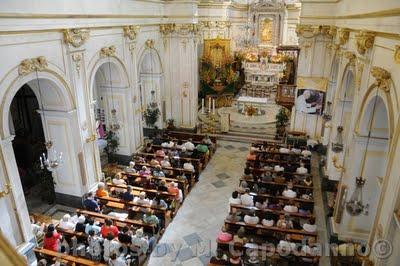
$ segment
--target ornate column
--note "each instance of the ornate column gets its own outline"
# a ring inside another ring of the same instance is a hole
[[[136,46],[136,42],[137,36],[140,30],[140,26],[131,25],[123,27],[125,42],[124,49],[127,51],[124,53],[130,56],[126,59],[131,87],[129,91],[129,97],[131,104],[129,104],[128,109],[130,110],[127,112],[133,115],[128,117],[128,122],[132,128],[134,135],[131,139],[133,150],[136,151],[139,147],[143,145],[143,128],[141,114],[140,96],[138,74],[137,65]]]
[[[78,127],[78,138],[80,138],[78,152],[82,158],[79,158],[81,173],[87,177],[87,181],[83,188],[85,192],[91,189],[99,179],[101,174],[100,156],[95,142],[96,136],[95,119],[93,107],[93,99],[91,99],[90,90],[90,80],[88,80],[86,66],[86,51],[85,44],[90,36],[89,30],[80,28],[81,29],[65,29],[63,32],[66,51],[67,62],[69,67],[70,82],[74,89],[77,111],[76,116]]]

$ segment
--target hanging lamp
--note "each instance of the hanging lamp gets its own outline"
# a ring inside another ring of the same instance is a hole
[[[344,95],[341,113],[340,124],[337,128],[336,136],[334,140],[334,142],[332,142],[332,145],[331,150],[336,153],[342,152],[344,144],[343,143],[343,131],[344,129],[342,124],[343,122],[343,117],[346,99],[347,91],[347,89],[346,88]]]
[[[348,213],[352,216],[357,216],[363,213],[367,215],[368,211],[369,204],[365,204],[363,201],[363,188],[366,182],[366,178],[364,178],[365,174],[365,166],[366,158],[370,141],[372,128],[374,120],[375,112],[376,108],[378,89],[375,97],[372,114],[369,124],[366,146],[363,157],[361,171],[360,176],[356,177],[356,187],[348,202],[346,204],[346,209]]]
[[[111,68],[111,64],[110,55],[109,58],[109,63],[108,61],[109,69],[109,75],[110,85],[112,105],[110,123],[110,130],[114,132],[116,132],[121,128],[121,124],[119,120],[118,121],[117,111],[115,108],[114,102],[113,89],[112,79]]]
[[[327,105],[325,111],[323,115],[323,119],[327,121],[330,121],[332,119],[331,108],[332,102],[328,101],[327,100]]]
[[[41,169],[45,169],[45,168],[49,171],[53,172],[54,171],[58,168],[58,166],[62,165],[63,153],[61,152],[58,153],[53,146],[53,141],[49,140],[44,143],[47,150],[47,156],[44,152],[43,154],[39,156],[40,163],[40,167]],[[39,94],[40,106],[41,109],[43,114],[43,119],[44,129],[46,133],[46,134],[49,138],[50,136],[46,119],[46,113],[44,110],[43,98],[42,97],[41,88],[38,75],[38,71],[36,69],[36,77]]]

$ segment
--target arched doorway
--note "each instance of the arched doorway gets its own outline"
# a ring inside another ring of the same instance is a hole
[[[375,92],[371,93],[366,104],[359,119],[356,130],[359,133],[352,139],[349,155],[349,163],[346,163],[346,172],[342,182],[347,188],[347,194],[346,201],[349,201],[356,187],[356,177],[362,177],[366,180],[362,188],[362,199],[363,203],[366,207],[362,214],[355,216],[351,216],[346,210],[344,213],[340,231],[343,235],[350,234],[365,240],[368,238],[371,229],[373,225],[377,210],[383,179],[386,175],[387,161],[387,156],[390,144],[390,132],[388,111],[385,102],[379,93],[379,88]]]
[[[110,132],[116,135],[114,139],[118,140],[117,146],[113,153],[120,155],[125,155],[129,156],[135,151],[135,141],[134,124],[133,120],[134,114],[133,105],[131,99],[133,99],[127,74],[124,66],[116,57],[107,57],[99,60],[94,68],[91,86],[91,95],[93,103],[93,123],[96,127],[97,143],[101,157],[101,164],[103,165],[109,161],[106,154],[108,148],[104,148],[106,144],[106,136],[110,136]]]
[[[162,100],[165,97],[163,89],[163,76],[161,64],[159,57],[158,52],[153,48],[146,47],[142,54],[141,59],[139,65],[139,77],[140,101],[142,109],[142,113],[146,110],[150,108],[158,108],[159,112],[159,116],[155,125],[156,127],[161,128],[163,127],[163,120],[165,108],[162,108]],[[146,127],[150,127],[145,123],[145,117],[143,114],[142,119],[142,125]]]
[[[330,180],[340,180],[343,173],[342,169],[338,168],[338,165],[342,165],[346,159],[346,143],[349,143],[350,132],[352,131],[351,124],[353,102],[355,91],[355,79],[353,69],[348,67],[344,74],[340,90],[336,92],[336,97],[333,103],[333,112],[332,117],[330,139],[328,149],[329,149],[328,158],[328,172]]]
[[[52,177],[40,168],[39,161],[39,157],[46,152],[44,131],[40,115],[37,111],[41,108],[35,94],[29,85],[25,84],[17,92],[12,101],[10,108],[10,114],[9,125],[11,134],[15,136],[12,143],[19,174],[21,179],[22,186],[28,207],[28,210],[32,213],[39,213],[45,202],[51,205],[55,200],[54,186],[52,183]]]

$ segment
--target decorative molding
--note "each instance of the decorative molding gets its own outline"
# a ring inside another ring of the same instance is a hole
[[[47,68],[48,64],[46,58],[43,56],[38,56],[40,57],[30,59],[26,59],[21,62],[18,68],[18,71],[19,75],[25,75],[35,71],[42,71]]]
[[[222,29],[229,28],[233,25],[232,24],[230,21],[200,21],[199,24],[200,28],[208,28],[206,29],[217,28]]]
[[[371,73],[372,75],[375,79],[373,86],[383,90],[384,91],[389,93],[390,87],[391,74],[388,71],[380,67],[374,66],[373,68],[372,66]]]
[[[124,37],[127,37],[129,40],[133,41],[135,40],[140,29],[140,26],[130,25],[128,25],[123,27]]]
[[[336,155],[332,157],[332,161],[333,165],[340,173],[344,173],[345,171],[345,169],[343,165],[339,165],[338,160],[339,160],[337,156]]]
[[[76,48],[79,47],[84,44],[84,43],[89,37],[89,30],[87,29],[81,29],[77,28],[75,29],[65,29],[63,32],[64,38],[64,42],[67,44],[69,44]]]
[[[111,46],[109,47],[105,47],[101,48],[100,52],[100,56],[103,57],[110,57],[115,56],[116,51],[116,47],[115,46]]]
[[[198,24],[190,23],[188,24],[179,24],[175,26],[175,31],[180,35],[187,35],[191,33],[193,34],[197,34],[199,32],[199,28],[200,29]]]
[[[80,53],[76,53],[72,54],[72,59],[75,64],[75,68],[77,72],[78,78],[80,75],[80,70],[81,66],[82,54]]]
[[[338,31],[339,44],[342,45],[346,44],[348,42],[350,34],[350,29],[346,28],[340,28]]]
[[[162,36],[163,40],[164,48],[166,48],[167,42],[167,38],[171,33],[175,31],[175,24],[160,24],[159,29],[160,27],[160,32]]]
[[[152,39],[147,39],[145,43],[146,47],[150,49],[153,49],[154,47],[154,40]]]
[[[400,45],[396,45],[395,47],[394,56],[394,61],[399,64],[400,64]]]
[[[356,37],[356,45],[358,53],[364,55],[368,49],[372,48],[374,43],[375,35],[373,32],[364,31],[360,31],[355,37]]]
[[[11,184],[7,183],[5,186],[5,189],[1,191],[0,192],[0,198],[2,198],[11,193]]]
[[[361,87],[361,86],[363,70],[364,70],[364,63],[363,63],[359,60],[357,60],[356,70],[356,74],[355,79],[356,87],[359,91]]]
[[[354,53],[349,51],[345,51],[343,54],[346,59],[349,60],[349,63],[354,66],[356,61],[356,57],[357,58],[355,54]]]

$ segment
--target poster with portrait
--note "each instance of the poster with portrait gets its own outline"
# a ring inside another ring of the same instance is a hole
[[[297,112],[309,114],[322,115],[324,110],[325,95],[326,89],[326,79],[322,78],[307,78],[299,77],[297,83],[297,91],[295,103],[295,108]]]

